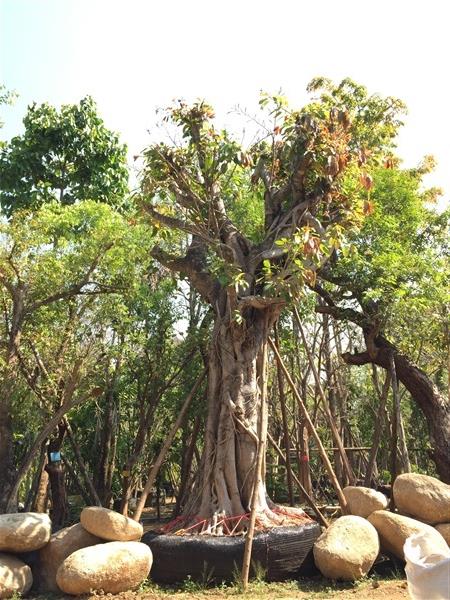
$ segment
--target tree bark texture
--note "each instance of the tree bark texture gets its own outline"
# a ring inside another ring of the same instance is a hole
[[[51,439],[48,445],[47,450],[48,461],[45,469],[49,476],[49,482],[51,491],[52,507],[50,512],[52,521],[52,525],[55,531],[62,528],[65,523],[68,513],[68,502],[66,486],[66,477],[64,465],[61,459],[56,462],[52,461],[52,453],[60,452],[63,444],[66,433],[66,426],[63,420],[58,424],[58,435]]]
[[[269,332],[279,315],[281,304],[272,302],[259,306],[253,306],[249,303],[240,309],[240,318],[236,318],[232,302],[227,294],[226,301],[222,303],[222,308],[217,307],[213,333],[209,351],[208,372],[208,412],[205,434],[205,441],[197,495],[191,498],[183,512],[183,517],[198,524],[197,531],[208,531],[219,534],[227,533],[235,523],[230,517],[234,517],[247,520],[251,505],[260,428],[261,408],[261,391],[263,383],[263,375],[258,358],[268,339]],[[265,460],[263,460],[256,496],[257,525],[276,525],[283,519],[274,511],[275,507],[266,494],[265,479]]]
[[[5,395],[0,400],[0,480],[1,484],[0,497],[0,513],[7,512],[8,502],[14,484],[15,476],[13,433],[12,425],[11,408],[9,400]],[[13,503],[17,506],[17,498],[15,497]],[[4,391],[8,394],[8,390]],[[7,386],[0,386],[3,388]]]
[[[269,309],[260,310],[250,307],[241,324],[234,322],[231,315],[219,315],[215,323],[209,358],[208,413],[205,437],[205,460],[203,466],[201,493],[198,515],[199,519],[211,519],[214,515],[227,516],[241,515],[250,511],[258,438],[258,427],[261,383],[258,379],[257,364],[258,355],[268,336],[269,324]],[[259,510],[269,510],[263,482],[257,492]]]

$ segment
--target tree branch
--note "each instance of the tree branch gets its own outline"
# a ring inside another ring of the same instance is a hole
[[[184,220],[166,215],[161,214],[150,205],[145,203],[144,209],[157,221],[163,225],[172,229],[176,229],[187,233],[193,235],[197,235],[200,237],[205,238],[206,236],[197,228],[193,226]],[[208,239],[206,240],[210,242],[212,240]]]
[[[97,267],[102,257],[113,245],[112,241],[96,256],[82,280],[76,284],[74,284],[65,290],[61,290],[53,294],[42,300],[36,302],[28,306],[25,311],[26,314],[31,314],[38,309],[48,305],[59,300],[66,299],[80,294],[83,287],[89,283],[91,275]]]
[[[211,304],[214,304],[221,287],[220,283],[213,278],[211,274],[203,269],[203,265],[198,260],[198,250],[192,244],[185,257],[178,257],[168,253],[158,246],[153,247],[151,255],[163,265],[172,271],[188,275],[190,280],[202,298]]]

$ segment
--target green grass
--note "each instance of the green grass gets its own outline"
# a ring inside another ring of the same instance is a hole
[[[249,583],[247,591],[243,592],[242,583],[240,579],[240,572],[236,571],[234,579],[231,583],[224,583],[213,586],[210,578],[210,574],[206,573],[205,581],[197,582],[189,578],[177,585],[159,585],[149,581],[144,582],[137,591],[138,595],[160,598],[176,595],[181,598],[188,598],[192,597],[208,599],[208,597],[236,597],[253,599],[260,598],[266,598],[272,600],[286,598],[295,598],[301,593],[301,600],[323,600],[328,599],[339,592],[355,593],[369,586],[374,587],[404,580],[404,574],[394,572],[381,576],[374,574],[355,582],[333,582],[320,576],[304,579],[270,583],[264,580],[265,573],[258,571],[257,566],[254,570],[255,576]]]

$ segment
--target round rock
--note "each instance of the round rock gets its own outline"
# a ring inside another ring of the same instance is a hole
[[[9,598],[16,594],[26,594],[31,587],[33,582],[32,573],[30,567],[16,557],[6,554],[0,553],[0,599]]]
[[[358,516],[348,515],[338,519],[319,537],[314,546],[313,552],[316,565],[324,576],[331,579],[353,581],[364,577],[370,570],[379,552],[379,541],[376,529],[366,520]]]
[[[137,541],[143,536],[143,529],[142,525],[132,519],[107,508],[97,507],[86,507],[81,513],[80,520],[83,527],[92,534],[97,536],[102,539],[109,541]]]
[[[440,533],[447,543],[450,548],[450,523],[443,523],[435,526],[435,529]]]
[[[38,565],[35,573],[38,583],[40,591],[60,592],[56,582],[56,574],[59,567],[66,558],[76,551],[80,549],[102,543],[101,539],[85,530],[82,525],[79,523],[69,527],[65,528],[52,535],[48,544],[39,551]]]
[[[347,501],[349,509],[351,514],[354,515],[366,518],[374,511],[379,510],[386,509],[388,505],[388,501],[385,495],[377,491],[367,487],[351,486],[347,486],[342,490]]]
[[[48,514],[27,512],[28,513],[13,513],[0,515],[0,551],[11,552],[26,552],[40,549],[49,541],[51,534],[51,522]]]
[[[102,590],[106,593],[118,593],[134,589],[147,578],[152,564],[152,554],[148,546],[139,542],[110,542],[78,550],[69,556],[60,566],[57,572],[56,578],[58,586],[63,592],[74,595],[86,594],[91,591]]]
[[[393,491],[395,503],[400,513],[407,514],[431,524],[443,523],[450,522],[450,486],[433,477],[425,475],[411,473],[407,473],[398,476],[394,482]]]
[[[407,538],[416,533],[428,533],[428,538],[430,541],[430,550],[429,554],[448,552],[448,547],[443,537],[435,528],[431,526],[411,518],[384,510],[373,512],[368,518],[368,521],[375,527],[379,535],[382,550],[389,552],[401,559],[404,560],[403,546]]]

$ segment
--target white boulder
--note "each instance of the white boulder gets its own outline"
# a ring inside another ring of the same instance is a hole
[[[324,576],[331,579],[353,581],[364,577],[370,570],[379,552],[379,541],[377,531],[368,521],[358,516],[349,515],[338,518],[318,539],[314,545],[313,552],[316,565]]]
[[[83,527],[92,534],[102,539],[109,541],[137,541],[143,536],[143,528],[141,524],[121,514],[109,509],[100,507],[85,507],[81,513],[80,517],[80,521]]]
[[[39,551],[38,565],[36,571],[40,591],[60,592],[56,582],[56,574],[58,569],[62,562],[74,552],[80,549],[102,543],[102,540],[85,530],[82,525],[79,523],[69,527],[65,528],[52,535],[48,544]]]
[[[424,521],[431,524],[443,523],[450,522],[450,486],[431,476],[412,473],[406,473],[398,476],[394,483],[393,489],[394,501],[399,512]]]
[[[30,567],[16,557],[2,553],[0,553],[0,599],[9,598],[14,595],[27,593],[31,587],[33,582],[32,573]]]
[[[148,577],[152,563],[152,554],[150,548],[145,544],[138,542],[110,542],[78,550],[65,559],[57,571],[56,579],[58,586],[63,592],[74,595],[86,594],[92,591],[102,590],[106,593],[118,593],[134,589]]]
[[[379,510],[386,509],[388,505],[388,500],[384,494],[370,488],[357,486],[348,486],[343,489],[343,493],[347,501],[350,513],[354,515],[366,518],[374,511]]]
[[[403,549],[406,539],[415,534],[429,533],[427,537],[433,546],[429,553],[448,551],[447,545],[443,537],[435,528],[431,526],[411,518],[384,510],[380,510],[373,513],[368,517],[368,521],[373,525],[378,532],[382,549],[393,554],[404,561],[404,553]]]
[[[0,515],[0,551],[16,553],[32,551],[37,550],[44,546],[49,541],[51,534],[51,522],[48,514],[27,512],[28,513],[13,513]]]

